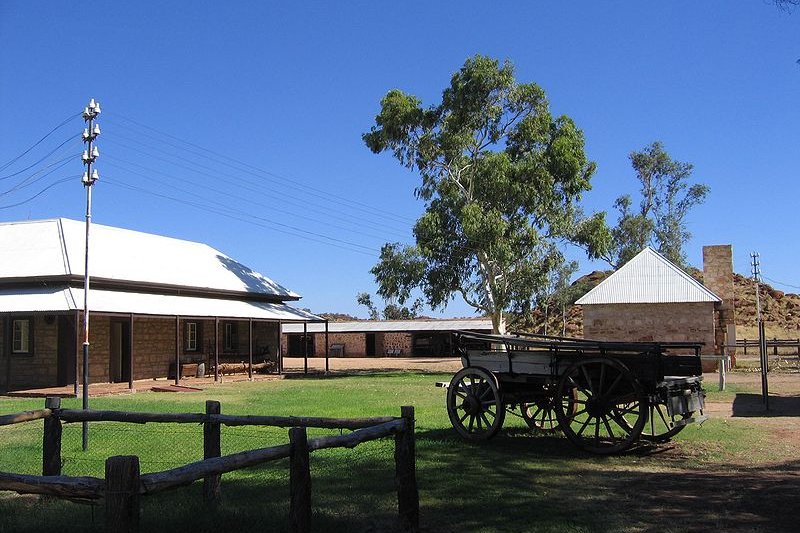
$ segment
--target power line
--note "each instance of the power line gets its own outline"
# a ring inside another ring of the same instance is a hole
[[[46,139],[52,134],[72,120],[80,115],[80,113],[76,113],[69,116],[51,130],[27,149],[17,156],[1,166],[0,167],[0,172],[6,168],[24,156]]]
[[[319,242],[377,258],[374,248],[321,234],[270,220],[250,214],[244,213],[245,216],[264,222],[256,223],[251,220],[230,214],[230,212],[237,213],[234,209],[223,207],[222,209],[185,200],[164,194],[137,187],[121,181],[111,181],[104,179],[105,183],[122,187],[172,201],[231,218],[263,227],[280,226],[288,229],[270,228],[277,231]],[[342,244],[359,249],[346,248],[335,243]]]
[[[238,168],[229,164],[224,164],[225,171],[221,171],[217,169],[177,155],[173,153],[137,140],[128,138],[123,135],[116,134],[111,144],[145,155],[149,158],[160,160],[176,167],[213,178],[218,179],[222,176],[227,176],[234,180],[236,185],[246,183],[252,186],[259,192],[263,191],[265,181],[284,187],[288,185],[274,180],[267,179],[249,170]],[[284,189],[273,189],[279,196],[301,202],[301,208],[311,206],[335,212],[338,218],[346,217],[356,219],[360,225],[364,221],[363,217],[356,217],[339,208],[333,208],[325,204],[337,204],[349,210],[361,211],[371,218],[367,222],[372,225],[386,227],[398,232],[397,227],[387,223],[386,216],[400,217],[385,210],[370,208],[355,207],[333,199],[331,193],[323,194],[311,193],[293,184],[287,186],[294,189],[306,196],[300,197],[289,193]],[[239,174],[234,175],[230,173],[231,169],[254,177],[258,180],[246,179]],[[121,139],[131,142],[144,148],[133,147],[118,140]],[[166,158],[152,153],[152,151],[164,154]],[[317,202],[309,200],[309,196],[319,199]],[[374,217],[378,217],[383,222],[375,222]],[[182,162],[177,162],[169,158],[177,159]]]
[[[33,200],[41,195],[45,192],[54,187],[60,184],[80,177],[80,175],[74,175],[59,180],[53,183],[41,190],[39,192],[27,199],[18,203],[1,206],[0,205],[0,209],[7,209],[17,207],[25,204]]]
[[[369,233],[362,230],[335,224],[309,216],[299,214],[283,209],[278,206],[266,204],[258,201],[251,196],[249,197],[237,195],[224,190],[195,183],[185,179],[173,177],[173,179],[207,190],[217,195],[228,197],[234,200],[239,200],[267,210],[271,212],[283,213],[293,217],[309,221],[329,227],[383,241],[386,239],[385,235],[377,235],[373,233]],[[111,163],[110,166],[118,168],[127,173],[158,183],[163,187],[168,187],[176,191],[222,207],[227,208],[227,206],[216,200],[210,199],[194,191],[185,189],[171,184],[167,184],[148,175],[131,170],[123,165]],[[106,156],[113,161],[118,159],[110,156]],[[150,170],[151,172],[162,175],[166,174]],[[136,166],[140,165],[132,164]]]
[[[286,178],[208,149],[138,122],[118,114],[119,117],[143,128],[186,144],[202,151],[210,153],[216,156],[256,170],[262,173],[277,177],[291,187],[300,190],[310,190],[319,192],[324,194],[312,194],[312,195],[333,203],[343,204],[343,202],[329,199],[330,197],[342,199],[344,203],[364,206],[359,210],[379,213],[382,217],[388,215],[400,219],[411,221],[411,219],[394,214],[386,210],[378,210],[365,204],[347,199],[313,187],[298,184]],[[198,163],[190,159],[179,156],[147,144],[138,139],[133,139],[117,133],[116,137],[124,139],[144,147],[178,159],[190,164],[216,173],[216,169]],[[217,179],[220,175],[206,173],[181,164],[126,145],[113,140],[112,143],[162,161],[181,168]],[[216,163],[224,164],[218,160],[203,154],[169,142],[164,143],[194,155],[199,155]],[[283,196],[299,200],[311,205],[315,205],[324,209],[326,207],[311,203],[306,198],[300,199],[282,192]],[[458,245],[453,245],[453,247],[472,252],[478,252],[475,248]],[[485,241],[473,241],[477,244],[487,245],[492,243]],[[276,181],[256,175],[256,177],[274,182]],[[358,219],[360,224],[371,222]],[[241,178],[237,176],[237,185],[240,185]],[[377,225],[393,228],[384,224],[371,223]],[[251,171],[243,170],[248,174],[255,175]],[[226,169],[232,166],[226,163]],[[249,180],[249,184],[255,184]]]
[[[332,193],[328,191],[304,184],[290,178],[214,151],[178,137],[146,125],[117,113],[116,116],[135,125],[161,135],[175,140],[220,159],[235,163],[252,171],[259,172],[260,178],[275,182],[277,180],[291,187],[306,191],[311,191],[314,195],[327,200],[334,197],[338,203],[343,203],[352,206],[357,206],[376,215],[393,217],[402,222],[414,222],[410,218],[400,215],[386,212],[373,206]],[[215,159],[207,155],[189,150],[184,147],[177,146],[172,143],[166,143],[174,147],[214,161]],[[276,179],[269,179],[264,176],[269,176]]]
[[[237,196],[225,191],[183,178],[115,157],[109,155],[109,159],[138,168],[146,172],[156,174],[197,187],[201,187],[223,195],[258,204],[251,195],[245,198]],[[333,213],[330,217],[341,221],[347,224],[362,226],[366,225],[382,231],[388,230],[396,235],[401,235],[403,239],[408,235],[399,231],[390,226],[382,224],[341,213]],[[247,182],[242,183],[243,180],[227,179],[225,174],[216,175],[203,172],[193,171],[205,176],[212,177],[219,181],[221,180],[243,189],[257,193],[263,193],[262,189],[248,186]],[[299,218],[310,220],[324,224],[329,224],[329,222],[301,214],[272,205],[259,204],[266,208],[283,212]],[[289,201],[285,203],[303,208],[308,208],[309,204]],[[144,175],[126,168],[125,170],[137,175]],[[328,210],[324,206],[320,206],[324,210]],[[296,197],[289,196],[290,200]]]
[[[8,175],[0,177],[0,181],[1,180],[9,179],[22,173],[32,168],[41,163],[49,157],[59,150],[68,143],[73,140],[77,140],[79,136],[72,135],[65,140],[47,154],[32,164],[18,171]]]
[[[150,153],[146,151],[131,147],[125,144],[112,139],[106,141],[114,145],[123,147],[145,155],[150,158],[159,160],[191,172],[210,177],[218,180],[221,179],[236,186],[245,188],[255,192],[261,193],[263,190],[257,187],[254,182],[231,176],[224,173],[211,173],[194,169],[190,167]],[[356,223],[362,225],[366,224],[378,228],[388,228],[396,235],[400,235],[400,239],[405,239],[407,235],[397,230],[392,226],[375,222],[370,220],[366,220],[344,214],[346,217],[356,219]],[[303,202],[302,207],[314,206],[326,210],[330,209],[323,206],[285,193],[281,193],[281,197],[293,199]],[[145,167],[136,163],[129,162],[116,158],[111,158],[125,163],[136,166],[145,170],[183,181],[188,181],[181,178],[176,178],[168,174]],[[453,244],[452,247],[471,252],[478,252],[476,248],[461,245]],[[292,216],[309,219],[304,215],[299,215],[293,212],[289,212]],[[342,213],[338,213],[332,217],[343,221]],[[474,240],[475,244],[491,244],[491,242]],[[214,172],[215,169],[201,165],[196,165]],[[246,187],[242,183],[254,185],[254,187]],[[147,145],[137,141],[133,141],[139,144],[147,147]],[[351,231],[355,233],[364,233],[348,229],[345,231]],[[224,176],[229,176],[231,179],[224,180]],[[322,223],[327,223],[318,219],[313,219]],[[162,150],[157,150],[163,153],[171,154]],[[193,164],[195,164],[184,158],[180,158]],[[416,243],[424,245],[424,241]],[[131,172],[135,174],[142,175],[135,172]],[[351,223],[349,220],[344,222]]]
[[[30,186],[56,171],[62,168],[73,159],[74,155],[70,155],[65,158],[55,162],[42,169],[38,170],[24,179],[18,184],[11,188],[3,192],[0,192],[0,196],[5,196]],[[36,175],[43,172],[45,173],[33,179]],[[47,168],[55,167],[48,171],[44,172]]]
[[[800,289],[800,286],[790,284],[775,280],[768,277],[762,274],[761,277],[775,284],[796,289]]]

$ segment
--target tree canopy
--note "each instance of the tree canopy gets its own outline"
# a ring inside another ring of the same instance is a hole
[[[415,300],[411,307],[401,306],[391,302],[385,303],[383,311],[380,311],[373,301],[371,295],[365,291],[356,295],[356,300],[358,304],[367,307],[369,314],[370,320],[380,320],[381,318],[385,320],[409,320],[417,318],[423,303],[419,299]]]
[[[688,183],[693,171],[693,164],[673,160],[665,150],[661,142],[656,141],[640,151],[631,151],[630,160],[640,185],[640,201],[636,208],[630,195],[621,196],[614,203],[619,212],[618,225],[611,230],[613,242],[608,261],[618,268],[628,261],[646,246],[653,246],[663,255],[678,265],[685,266],[686,260],[683,248],[691,236],[685,218],[691,208],[703,202],[709,190],[708,185]]]
[[[588,188],[596,165],[585,156],[583,133],[567,115],[552,117],[544,91],[534,83],[517,83],[513,64],[478,55],[468,59],[443,91],[441,102],[426,108],[418,98],[396,89],[387,92],[373,126],[362,138],[373,153],[390,152],[405,167],[416,171],[421,179],[414,195],[425,203],[425,212],[414,225],[415,244],[388,243],[383,246],[378,264],[371,270],[379,285],[378,294],[385,299],[396,298],[402,306],[417,288],[431,308],[441,308],[458,295],[481,314],[492,316],[495,332],[505,332],[505,313],[529,313],[539,290],[547,286],[550,273],[565,262],[557,244],[567,239],[581,243],[593,257],[600,257],[611,245],[602,214],[585,220],[577,203]]]

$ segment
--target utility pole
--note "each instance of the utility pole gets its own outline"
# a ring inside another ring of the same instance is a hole
[[[82,183],[86,191],[85,238],[84,289],[84,306],[83,323],[84,335],[82,360],[83,366],[83,376],[82,409],[89,410],[89,306],[88,302],[90,286],[89,263],[89,241],[91,221],[91,199],[92,187],[99,177],[97,170],[92,167],[99,155],[99,151],[94,144],[95,140],[100,133],[100,126],[94,121],[101,112],[100,105],[92,98],[82,114],[86,124],[82,137],[86,147],[82,155],[82,161],[86,168],[82,178]],[[85,452],[88,448],[88,422],[84,421],[82,427],[82,448]]]
[[[757,321],[759,338],[759,349],[761,369],[762,393],[762,400],[766,410],[769,410],[768,376],[767,378],[768,366],[768,354],[766,344],[765,328],[761,312],[760,295],[760,286],[761,278],[759,256],[758,252],[751,252],[751,259],[752,274],[755,285]]]
[[[762,317],[761,317],[760,294],[760,264],[759,259],[760,255],[756,252],[750,253],[751,259],[751,270],[755,286],[756,305],[757,315],[757,322],[761,324]]]

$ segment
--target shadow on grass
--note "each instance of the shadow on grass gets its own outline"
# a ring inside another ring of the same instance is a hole
[[[751,531],[795,531],[796,521],[790,507],[800,489],[800,459],[773,465],[731,470],[720,466],[686,469],[678,460],[634,452],[625,457],[593,457],[578,451],[562,437],[525,435],[512,431],[501,433],[495,440],[477,445],[465,444],[448,430],[424,429],[418,431],[417,458],[422,530],[434,532],[613,531],[675,531],[700,530]],[[288,466],[286,460],[222,477],[223,500],[216,510],[202,503],[201,483],[142,499],[142,531],[199,532],[237,531],[287,531],[288,503]],[[313,516],[313,532],[397,532],[393,453],[393,444],[390,440],[331,454],[313,454],[311,460]],[[91,510],[79,505],[18,498],[15,504],[0,498],[0,531],[102,531],[103,525],[102,505],[91,520]]]
[[[800,396],[780,395],[782,396],[770,395],[769,400],[769,410],[765,409],[761,395],[752,393],[737,393],[733,401],[732,412],[734,417],[796,417],[800,416]]]

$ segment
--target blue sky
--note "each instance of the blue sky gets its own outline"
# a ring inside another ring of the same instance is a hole
[[[301,2],[34,2],[5,0],[0,7],[0,167],[95,97],[102,103],[99,170],[102,179],[94,189],[94,222],[206,242],[305,296],[301,303],[316,312],[335,311],[366,315],[355,303],[355,293],[376,289],[369,271],[383,241],[410,241],[410,226],[423,207],[412,197],[418,178],[387,155],[374,156],[359,138],[372,124],[382,96],[395,86],[418,96],[428,105],[436,102],[453,72],[475,53],[513,60],[519,81],[537,81],[549,96],[553,113],[570,115],[585,132],[588,154],[599,166],[584,204],[588,211],[611,210],[614,198],[637,187],[627,154],[660,139],[674,158],[695,164],[695,179],[712,187],[707,202],[690,214],[689,262],[701,266],[701,245],[733,243],[735,270],[749,273],[749,252],[760,251],[763,274],[779,289],[800,293],[797,251],[800,139],[800,10],[788,15],[764,0],[689,2]],[[0,185],[0,221],[84,215],[84,193],[80,180],[79,141],[47,154],[84,127],[77,116],[18,161],[0,172]],[[469,316],[472,310],[455,300],[444,316]],[[581,273],[606,266],[582,260]]]

